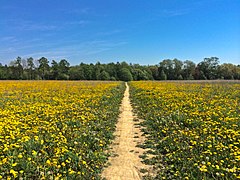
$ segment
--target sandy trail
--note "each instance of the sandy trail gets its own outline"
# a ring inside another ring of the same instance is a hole
[[[140,180],[141,176],[140,169],[145,168],[145,165],[141,162],[141,158],[139,156],[145,151],[142,149],[135,146],[139,143],[143,143],[144,139],[141,135],[143,135],[139,127],[135,125],[132,109],[129,98],[129,87],[126,82],[126,88],[122,102],[121,107],[121,113],[118,122],[116,126],[115,139],[112,146],[112,152],[117,155],[109,158],[110,165],[102,172],[102,177],[108,180]]]

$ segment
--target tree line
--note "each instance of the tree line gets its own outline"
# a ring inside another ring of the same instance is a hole
[[[33,59],[32,57],[25,59],[18,57],[7,65],[2,65],[0,62],[0,79],[3,80],[110,80],[114,81],[119,80],[123,81],[140,80],[203,80],[226,79],[240,79],[240,65],[236,65],[229,63],[220,64],[217,57],[204,58],[204,60],[197,64],[190,60],[182,61],[178,59],[164,59],[157,65],[149,65],[129,64],[125,62],[102,64],[98,61],[96,64],[90,63],[91,64],[81,63],[78,65],[71,66],[69,62],[65,59],[63,59],[58,62],[53,59],[50,63],[47,58],[43,57],[39,59]]]

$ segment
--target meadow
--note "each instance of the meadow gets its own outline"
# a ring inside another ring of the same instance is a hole
[[[109,155],[105,152],[107,147],[113,137],[113,133],[119,112],[119,105],[123,96],[124,84],[120,82],[110,82],[52,81],[0,81],[0,175],[0,179],[99,179],[99,175]]]
[[[0,81],[0,179],[101,179],[100,175],[106,163],[109,156],[108,152],[109,146],[114,138],[113,134],[119,114],[119,109],[125,87],[124,83],[120,82],[86,81]],[[143,120],[140,124],[143,128],[146,139],[145,143],[139,146],[148,150],[142,157],[144,163],[154,166],[154,176],[145,176],[145,179],[234,179],[240,178],[240,83],[236,81],[227,82],[217,81],[206,81],[202,82],[192,81],[163,81],[159,82],[149,81],[131,81],[130,86],[130,98],[135,114]]]
[[[138,117],[145,120],[141,124],[144,128],[144,133],[148,139],[142,147],[149,149],[148,154],[154,155],[149,158],[147,154],[143,157],[145,164],[153,165],[156,172],[154,177],[146,177],[146,179],[207,179],[240,179],[240,83],[214,82],[216,83],[207,82],[203,83],[197,82],[188,83],[179,81],[180,82],[130,82],[131,98],[134,108],[134,110]]]

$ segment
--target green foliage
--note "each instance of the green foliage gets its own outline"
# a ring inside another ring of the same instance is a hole
[[[235,103],[239,101],[240,83],[229,83],[225,82],[213,83],[192,83],[170,82],[136,82],[130,82],[130,96],[132,100],[133,108],[139,118],[145,120],[140,124],[144,126],[143,133],[147,135],[146,141],[140,147],[150,149],[147,154],[142,157],[145,164],[152,165],[155,170],[154,177],[148,177],[145,179],[236,179],[240,175],[238,170],[239,166],[239,140],[240,136],[239,131],[239,105]],[[148,156],[150,152],[154,156]]]
[[[49,73],[50,67],[48,63],[49,63],[48,59],[44,57],[43,57],[38,60],[39,64],[39,66],[38,70],[40,73],[40,75],[43,80],[45,79],[49,79]]]
[[[109,75],[106,71],[102,71],[99,76],[99,80],[110,80],[110,76]]]
[[[69,82],[65,81],[57,82],[44,81],[44,82],[37,81],[33,82],[21,81],[1,82],[0,83],[0,94],[4,94],[4,98],[0,98],[1,115],[0,118],[0,179],[96,179],[100,179],[99,175],[107,160],[108,154],[107,150],[112,141],[119,113],[119,106],[123,97],[125,86],[124,82]]]
[[[60,63],[52,59],[51,67],[47,58],[43,57],[38,60],[35,60],[31,57],[26,60],[18,57],[15,61],[11,61],[9,66],[0,65],[0,79],[26,79],[31,80],[36,79],[67,80],[116,80],[129,81],[133,80],[137,81],[142,80],[191,80],[195,79],[198,80],[227,79],[240,79],[240,67],[230,63],[219,65],[219,59],[216,57],[206,58],[201,62],[196,65],[195,63],[189,60],[183,61],[176,59],[165,59],[160,62],[159,65],[150,65],[146,66],[137,64],[129,64],[126,62],[122,62],[103,64],[99,62],[95,64],[90,64],[80,63],[79,65],[71,66],[69,62],[65,59],[60,60]]]
[[[159,79],[162,80],[167,80],[167,76],[163,70],[161,70]]]
[[[129,81],[132,81],[133,79],[132,75],[128,69],[126,68],[122,68],[119,72],[119,77],[121,81],[127,81],[125,82]]]

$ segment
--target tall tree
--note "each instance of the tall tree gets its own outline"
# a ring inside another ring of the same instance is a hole
[[[27,67],[28,75],[28,79],[33,80],[31,79],[35,79],[34,68],[35,70],[34,60],[31,56],[30,58],[27,58]]]
[[[40,75],[41,79],[46,80],[44,79],[49,79],[49,72],[50,68],[48,59],[44,57],[43,57],[38,60],[39,64],[38,70],[39,70]]]
[[[152,75],[153,79],[158,80],[156,79],[160,79],[159,78],[158,66],[156,65],[152,66],[149,66],[148,68],[152,73]]]
[[[225,63],[221,65],[220,64],[218,71],[218,75],[219,73],[220,78],[225,79],[239,79],[240,75],[240,67],[237,66],[230,63]]]
[[[189,80],[193,80],[194,79],[194,75],[196,66],[195,63],[189,60],[185,60],[187,61],[184,61],[183,66],[183,79]]]
[[[15,59],[15,64],[14,62],[17,71],[18,79],[23,79],[23,73],[22,58],[21,57],[17,57],[16,61]]]
[[[100,73],[99,78],[99,80],[110,80],[110,78],[109,73],[104,70]]]
[[[85,76],[83,68],[80,66],[72,66],[71,68],[70,66],[69,73],[69,79],[74,80],[84,80],[86,79]]]
[[[3,66],[0,62],[0,78],[1,80],[5,80],[9,79],[9,74],[7,65]]]
[[[60,73],[64,74],[68,74],[69,69],[70,65],[70,64],[66,59],[62,59],[61,61],[60,59],[59,66]]]
[[[217,79],[218,77],[217,71],[218,71],[219,58],[215,57],[210,57],[212,58],[204,58],[204,61],[200,62],[197,66],[198,71],[203,73],[203,74],[206,78],[210,80],[213,79]]]
[[[172,60],[173,64],[172,62],[173,66],[173,70],[174,72],[173,71],[174,75],[174,79],[182,80],[183,76],[182,78],[182,72],[183,62],[175,58],[175,59]]]
[[[159,77],[159,80],[167,80],[167,76],[164,71],[165,70],[161,70]]]
[[[174,78],[174,70],[173,61],[170,59],[166,59],[164,60],[161,62],[160,62],[159,66],[160,64],[159,69],[159,75],[163,70],[166,75],[168,80],[173,80]]]
[[[119,72],[119,77],[121,81],[127,81],[125,82],[129,81],[132,81],[133,79],[132,75],[128,69],[126,68],[122,68]]]
[[[54,79],[55,80],[59,79],[59,75],[60,71],[59,72],[59,67],[58,63],[54,60],[52,60],[51,65],[51,71],[50,69],[51,73],[51,78],[49,79]]]

